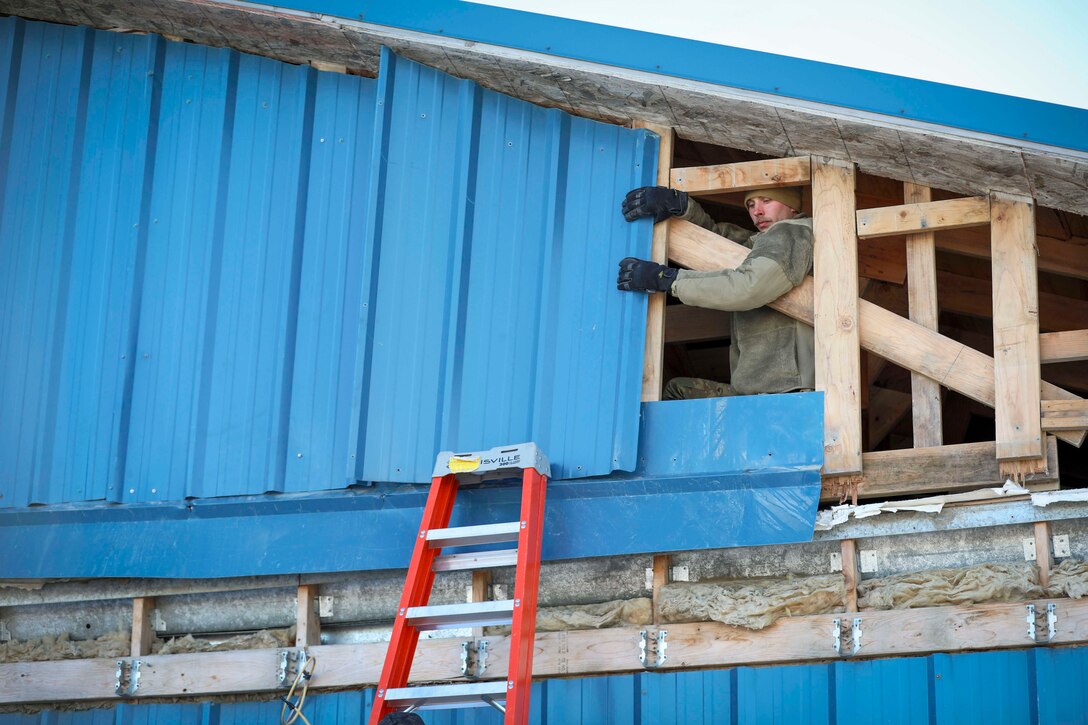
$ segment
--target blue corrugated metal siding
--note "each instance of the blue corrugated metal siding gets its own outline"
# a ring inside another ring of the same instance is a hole
[[[1088,647],[1068,649],[1036,649],[836,663],[704,671],[652,672],[602,677],[534,682],[529,722],[538,725],[749,725],[815,723],[846,725],[881,723],[984,725],[1007,723],[1038,725],[1075,725],[1087,723]],[[121,704],[109,709],[0,715],[0,725],[129,725],[169,723],[217,723],[221,725],[279,721],[280,701],[212,704]],[[310,695],[303,711],[314,724],[364,722],[372,704],[373,690]],[[489,708],[423,712],[427,725],[500,725],[502,716]]]
[[[649,249],[649,223],[624,224],[615,207],[624,190],[653,179],[656,140],[653,135],[578,119],[507,98],[385,53],[380,81],[325,73],[220,49],[2,18],[0,27],[0,353],[0,506],[94,500],[134,502],[344,487],[359,479],[401,482],[426,480],[437,448],[475,448],[534,439],[553,457],[556,477],[582,477],[635,467],[644,299],[614,291],[614,260]]]

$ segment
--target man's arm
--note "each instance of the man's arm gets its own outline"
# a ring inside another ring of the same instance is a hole
[[[739,243],[745,243],[755,232],[737,225],[725,222],[715,222],[701,207],[695,200],[689,198],[686,209],[679,218],[696,224],[715,233]]]

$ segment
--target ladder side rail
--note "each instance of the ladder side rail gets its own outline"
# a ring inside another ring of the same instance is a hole
[[[505,725],[524,725],[528,723],[531,690],[532,664],[535,646],[535,634],[546,488],[547,479],[533,468],[523,470],[523,484],[520,521],[524,524],[518,543],[518,560],[514,594],[515,604],[510,642],[511,648],[508,675],[508,695],[506,703]]]
[[[426,536],[428,530],[448,527],[458,488],[457,476],[453,473],[433,478],[418,534],[416,538],[403,592],[396,614],[392,632],[368,725],[377,725],[381,718],[396,709],[385,705],[384,695],[389,689],[404,687],[407,683],[419,636],[419,629],[408,624],[406,614],[410,607],[425,606],[429,601],[435,575],[433,564],[441,550],[429,547]]]

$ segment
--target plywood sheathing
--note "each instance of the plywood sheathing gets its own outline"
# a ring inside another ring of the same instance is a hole
[[[865,172],[972,195],[994,190],[1034,196],[1041,205],[1088,214],[1088,156],[1081,153],[965,132],[692,81],[477,43],[399,30],[331,17],[251,5],[226,5],[195,0],[22,0],[0,0],[0,11],[28,18],[103,28],[156,32],[216,47],[226,46],[292,63],[328,62],[376,76],[380,45],[386,45],[406,57],[531,102],[614,123],[638,120],[674,127],[681,138],[718,144],[775,156],[815,154],[847,158]]]

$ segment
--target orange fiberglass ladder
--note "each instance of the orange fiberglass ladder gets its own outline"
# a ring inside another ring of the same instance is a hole
[[[534,443],[529,443],[470,453],[443,452],[438,455],[428,496],[368,725],[377,725],[384,716],[397,710],[412,711],[425,709],[491,706],[503,712],[505,725],[523,725],[528,722],[546,482],[550,474],[549,462]],[[506,680],[406,687],[420,631],[444,628],[477,627],[511,623],[510,658]],[[520,468],[522,484],[520,521],[448,528],[458,487],[488,480],[510,478]],[[513,600],[432,606],[428,604],[436,571],[488,568],[517,564]],[[477,545],[517,541],[517,548],[444,555],[439,555],[444,547]]]

